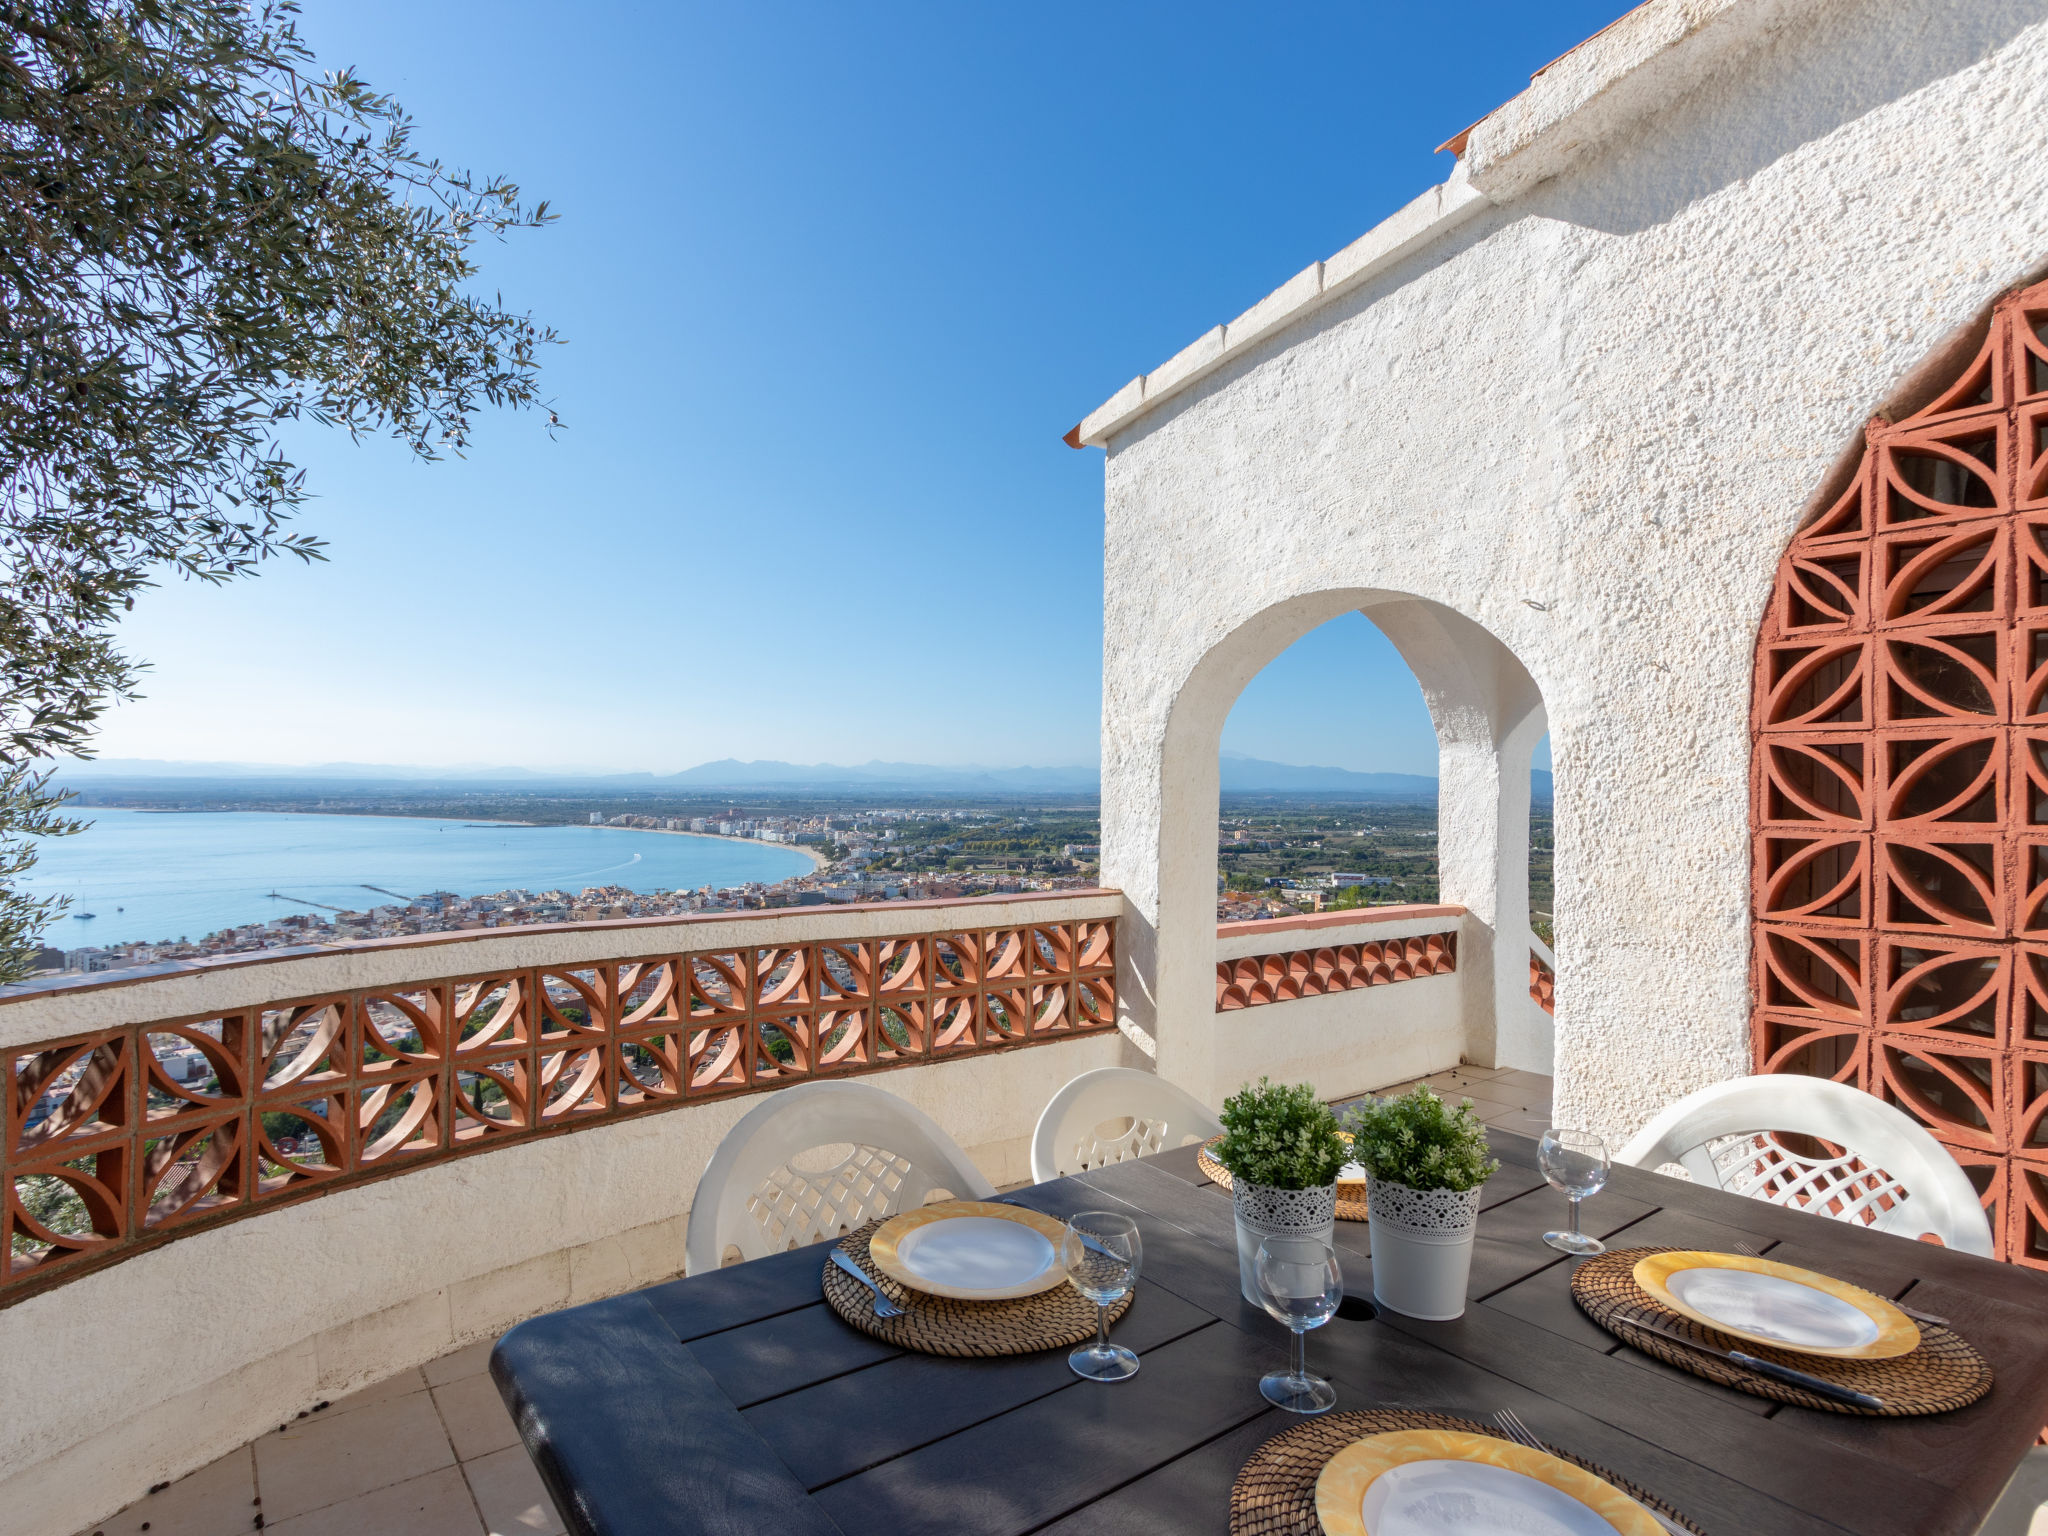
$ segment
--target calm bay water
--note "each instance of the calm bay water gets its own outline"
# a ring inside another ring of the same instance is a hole
[[[72,896],[72,914],[50,925],[43,942],[65,949],[87,945],[200,937],[217,929],[299,913],[329,914],[304,902],[357,911],[437,889],[473,896],[516,887],[534,891],[616,885],[639,892],[775,881],[810,871],[812,859],[793,850],[715,838],[596,827],[515,827],[433,819],[246,812],[166,813],[94,807],[78,812],[93,825],[74,837],[44,841],[38,866],[22,884],[32,893]]]

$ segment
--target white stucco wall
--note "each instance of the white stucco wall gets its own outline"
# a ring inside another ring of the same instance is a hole
[[[2048,253],[2048,4],[2041,0],[1658,0],[1587,56],[1565,62],[1474,132],[1461,174],[1341,257],[1311,270],[1091,416],[1077,436],[1107,445],[1103,870],[1129,897],[1121,994],[1130,1032],[1197,1093],[1218,1078],[1217,1020],[1209,1011],[1216,733],[1245,680],[1306,629],[1347,608],[1440,623],[1467,674],[1417,668],[1444,741],[1444,899],[1471,907],[1498,957],[1469,1024],[1501,1060],[1547,1043],[1500,1033],[1528,1027],[1524,921],[1508,871],[1516,760],[1547,722],[1556,766],[1557,1112],[1622,1135],[1675,1096],[1746,1069],[1749,683],[1755,632],[1784,543],[1867,419],[2002,291],[2039,272]],[[1461,975],[1485,963],[1484,940],[1461,956]]]
[[[1304,919],[1257,921],[1217,925],[1215,956],[1219,962],[1251,956],[1365,944],[1442,933],[1459,933],[1465,914],[1461,909],[1448,907],[1390,908],[1362,909],[1359,915],[1328,913]]]
[[[723,1134],[760,1099],[749,1095],[694,1104],[433,1165],[189,1235],[0,1310],[0,1479],[0,1531],[66,1536],[307,1409],[542,1312],[648,1284],[683,1272],[685,1226],[697,1182]],[[120,986],[76,987],[0,1004],[0,1038],[12,1043],[51,1039],[85,1028],[523,964],[566,964],[679,950],[1114,915],[1114,893],[989,902],[814,910],[678,924],[608,924],[481,935],[447,944],[371,946]],[[1115,1030],[1067,1040],[865,1075],[861,1080],[908,1100],[933,1118],[997,1185],[1029,1179],[1029,1139],[1041,1108],[1072,1076],[1144,1060]]]
[[[1455,972],[1256,1006],[1215,1015],[1209,1030],[1215,1044],[1213,1105],[1263,1075],[1283,1083],[1310,1082],[1329,1100],[1351,1096],[1454,1067],[1465,1053],[1467,980]],[[1365,944],[1442,933],[1456,933],[1460,950],[1484,935],[1482,927],[1457,908],[1434,907],[1410,915],[1395,907],[1333,923],[1331,913],[1296,924],[1269,921],[1224,925],[1216,930],[1216,961]]]
[[[1224,1097],[1265,1075],[1280,1083],[1310,1082],[1325,1099],[1345,1098],[1444,1070],[1459,1063],[1464,1043],[1459,978],[1453,973],[1236,1010],[1215,1017],[1219,1079]]]

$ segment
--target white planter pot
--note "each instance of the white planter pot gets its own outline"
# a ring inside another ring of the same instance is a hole
[[[1268,1238],[1313,1239],[1330,1245],[1335,1230],[1336,1184],[1299,1190],[1253,1185],[1236,1179],[1233,1188],[1241,1293],[1248,1302],[1263,1307],[1256,1279],[1255,1262],[1260,1243]]]
[[[1375,1302],[1392,1311],[1422,1320],[1450,1320],[1463,1315],[1480,1197],[1479,1191],[1416,1190],[1403,1184],[1374,1179],[1369,1184],[1368,1206]]]

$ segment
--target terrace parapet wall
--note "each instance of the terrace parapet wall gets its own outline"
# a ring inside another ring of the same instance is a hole
[[[1456,973],[1462,946],[1484,937],[1480,924],[1460,905],[1402,904],[1224,924],[1216,927],[1214,1004],[1209,1026],[1225,1092],[1265,1075],[1285,1082],[1311,1082],[1325,1098],[1345,1097],[1455,1066],[1468,1051],[1467,996]]]
[[[1456,970],[1458,928],[1466,910],[1456,905],[1396,905],[1218,925],[1216,1011],[1220,1013],[1444,974]]]
[[[162,974],[16,989],[0,1002],[0,1048],[8,1087],[0,1118],[0,1303],[204,1226],[447,1158],[473,1155],[530,1138],[821,1076],[870,1072],[1053,1041],[1115,1027],[1115,895],[1096,896],[834,910],[830,913],[540,928],[446,942],[388,941],[243,963],[174,966]]]
[[[652,1283],[682,1269],[684,1228],[699,1173],[756,1094],[818,1076],[886,1073],[886,1088],[931,1115],[998,1184],[1028,1177],[1028,1140],[1039,1108],[1072,1076],[1103,1066],[1143,1064],[1114,1021],[1118,892],[1095,891],[436,934],[83,978],[0,993],[0,1055],[7,1063],[0,1144],[8,1242],[0,1246],[0,1393],[37,1407],[0,1423],[0,1504],[23,1529],[74,1530],[304,1410],[544,1311]],[[63,1391],[48,1390],[51,1360],[63,1360]]]

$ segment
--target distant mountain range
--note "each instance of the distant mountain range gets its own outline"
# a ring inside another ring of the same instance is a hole
[[[246,788],[258,782],[307,788],[389,784],[418,788],[473,786],[506,789],[577,788],[637,793],[713,790],[893,790],[963,794],[1005,792],[1038,794],[1095,793],[1099,774],[1093,765],[999,768],[970,765],[953,767],[874,761],[855,766],[722,759],[667,775],[469,765],[446,767],[345,763],[286,765],[134,759],[92,759],[62,764],[58,776],[61,783],[80,788],[109,788],[118,784],[234,784]],[[1284,764],[1226,752],[1220,756],[1220,788],[1226,794],[1345,793],[1384,799],[1434,799],[1438,785],[1434,776],[1353,771],[1335,767]],[[1552,798],[1551,774],[1539,769],[1532,774],[1532,798],[1543,804]]]
[[[679,787],[728,788],[842,788],[851,787],[942,790],[961,792],[1004,790],[1030,793],[1093,792],[1098,788],[1098,770],[1093,766],[992,768],[975,765],[950,767],[876,761],[848,768],[830,764],[799,765],[776,761],[744,762],[728,758],[685,770],[659,781]]]
[[[1222,753],[1219,762],[1220,789],[1225,793],[1268,793],[1344,791],[1369,795],[1434,798],[1439,784],[1435,776],[1355,771],[1326,766],[1299,766],[1263,760],[1236,753]]]

